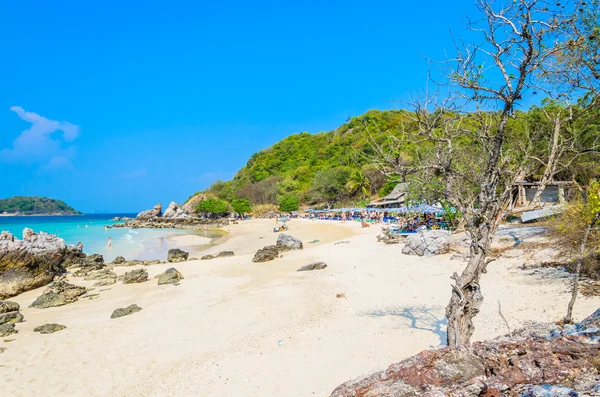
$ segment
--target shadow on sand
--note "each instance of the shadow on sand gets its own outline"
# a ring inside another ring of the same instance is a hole
[[[439,318],[432,313],[430,308],[423,306],[411,306],[413,307],[394,308],[370,311],[363,314],[365,315],[375,317],[395,316],[410,320],[410,327],[417,330],[421,330],[431,332],[438,336],[440,341],[439,346],[445,346],[447,342],[447,320],[445,317]]]

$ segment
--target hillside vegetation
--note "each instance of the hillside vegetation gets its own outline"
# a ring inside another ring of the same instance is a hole
[[[4,199],[0,199],[0,213],[31,215],[42,215],[46,214],[59,215],[79,215],[81,213],[60,200],[42,197],[33,197],[18,196]]]

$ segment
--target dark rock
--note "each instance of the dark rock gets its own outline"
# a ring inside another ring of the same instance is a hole
[[[20,306],[18,303],[11,301],[0,301],[0,314],[2,314],[10,312],[18,311],[20,310]]]
[[[23,233],[23,239],[19,240],[7,232],[0,233],[0,299],[4,299],[47,284],[53,280],[55,276],[63,274],[65,270],[63,263],[67,256],[70,249],[61,238],[45,233],[35,233],[30,229],[26,228]]]
[[[119,308],[115,310],[114,311],[111,316],[111,319],[117,318],[129,315],[138,312],[142,310],[142,308],[135,304],[132,304],[125,308]]]
[[[52,323],[48,323],[50,324],[46,324],[34,328],[34,332],[38,332],[41,334],[49,334],[60,331],[67,328],[66,327],[66,326],[58,324]]]
[[[258,250],[255,254],[252,260],[254,262],[263,262],[270,261],[275,259],[279,256],[279,252],[276,246],[274,245],[270,245]]]
[[[82,295],[87,291],[85,287],[76,286],[64,281],[61,281],[54,283],[45,289],[43,294],[36,299],[29,307],[44,308],[60,306],[77,301],[78,297]]]
[[[15,324],[13,323],[8,323],[4,324],[0,324],[0,337],[5,337],[18,332],[15,328]]]
[[[12,311],[14,312],[3,313],[5,314],[0,314],[0,324],[13,323],[17,323],[22,322],[24,318],[22,314],[18,311]]]
[[[300,271],[304,271],[321,270],[327,268],[327,264],[326,264],[323,262],[313,262],[313,263],[303,266],[297,270]]]
[[[209,255],[205,255],[200,258],[202,260],[210,260],[215,258],[215,256],[208,254]]]
[[[173,263],[182,262],[187,260],[188,259],[189,253],[184,251],[180,249],[174,248],[176,249],[169,249],[168,254],[168,259],[167,257],[168,262]]]
[[[291,250],[299,250],[303,249],[303,245],[301,241],[285,233],[280,233],[277,239],[276,246],[279,252],[283,252]]]
[[[126,262],[125,258],[122,256],[117,256],[112,262],[113,265],[117,265],[122,264]]]
[[[184,278],[182,274],[174,268],[170,268],[163,273],[157,276],[158,280],[158,285],[169,284],[175,284],[177,283]]]
[[[216,257],[219,258],[226,257],[230,257],[235,255],[233,251],[222,251],[218,253]]]
[[[334,390],[330,397],[379,396],[411,397],[416,396],[480,396],[487,397],[513,396],[530,397],[596,395],[600,381],[598,365],[600,358],[600,329],[596,327],[600,321],[600,310],[581,323],[564,327],[561,331],[552,332],[552,336],[540,336],[535,332],[520,332],[519,336],[503,337],[491,341],[477,342],[469,346],[447,347],[435,350],[429,350],[390,366],[386,370],[345,383]]]
[[[423,230],[408,236],[405,240],[405,244],[402,253],[407,255],[430,256],[448,253],[450,249],[450,245],[451,233],[443,230]]]
[[[123,284],[141,283],[147,281],[148,279],[148,272],[144,269],[138,269],[125,273],[123,276]]]

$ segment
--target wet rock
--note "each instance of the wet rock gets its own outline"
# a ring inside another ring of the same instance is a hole
[[[299,273],[300,271],[304,271],[321,270],[327,268],[327,264],[324,262],[313,262],[298,269]]]
[[[279,252],[276,246],[274,245],[270,245],[258,250],[255,254],[252,260],[254,262],[263,262],[270,261],[275,259],[279,256]]]
[[[122,264],[126,262],[126,259],[122,256],[117,256],[112,262],[113,265],[118,265]]]
[[[60,306],[77,301],[78,297],[82,295],[86,292],[86,288],[74,285],[65,281],[61,281],[52,284],[44,290],[44,293],[35,300],[29,307],[44,308]]]
[[[123,275],[123,284],[141,283],[144,282],[148,280],[148,272],[144,269],[137,269],[132,271],[128,272]]]
[[[171,269],[167,269],[164,273],[160,274],[157,276],[158,280],[158,285],[171,284],[175,284],[177,283],[184,278],[182,274],[174,268],[169,268]]]
[[[218,253],[216,257],[219,258],[226,257],[230,257],[235,255],[233,251],[222,251]]]
[[[443,230],[423,230],[408,236],[405,240],[405,244],[402,253],[407,255],[430,256],[444,254],[450,252],[450,245],[451,233]]]
[[[34,332],[38,332],[41,334],[49,334],[60,331],[67,328],[66,327],[66,326],[54,323],[49,323],[34,328]]]
[[[129,315],[138,312],[142,310],[143,309],[136,304],[132,304],[125,308],[119,308],[115,310],[114,311],[111,316],[111,319],[117,318]]]
[[[13,323],[8,323],[4,324],[0,324],[0,337],[4,337],[18,332],[15,328],[15,324]]]
[[[24,318],[22,314],[18,311],[12,311],[14,312],[3,313],[5,314],[0,314],[0,324],[13,323],[17,323],[22,322]]]
[[[177,248],[175,249],[169,249],[168,254],[167,261],[171,263],[174,263],[186,261],[188,259],[189,253]]]
[[[277,239],[276,246],[279,252],[283,252],[291,250],[299,250],[303,249],[302,241],[289,235],[285,233],[280,233]]]

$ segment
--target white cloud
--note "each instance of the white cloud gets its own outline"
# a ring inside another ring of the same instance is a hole
[[[51,120],[32,112],[28,112],[18,106],[13,106],[9,109],[16,113],[21,119],[31,123],[31,126],[14,139],[12,148],[7,148],[0,150],[0,159],[7,161],[33,163],[40,163],[51,168],[60,168],[65,166],[70,167],[70,160],[74,155],[74,147],[72,143],[79,135],[80,127],[65,121],[61,121]]]

